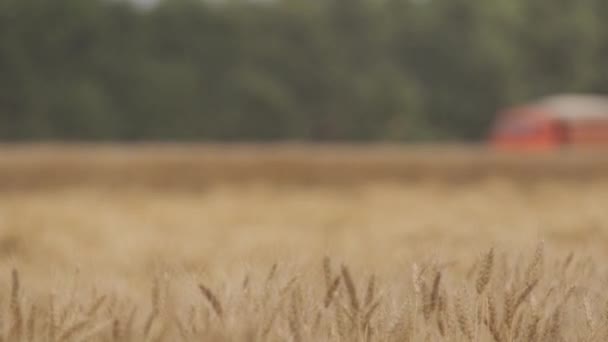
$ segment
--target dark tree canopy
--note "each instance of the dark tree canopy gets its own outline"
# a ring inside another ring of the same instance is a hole
[[[608,92],[608,27],[602,22],[608,13],[606,0],[315,0],[237,1],[167,0],[154,7],[142,9],[125,2],[105,0],[0,0],[0,140],[120,140],[263,141],[284,139],[307,140],[473,140],[483,138],[497,108],[556,92]]]

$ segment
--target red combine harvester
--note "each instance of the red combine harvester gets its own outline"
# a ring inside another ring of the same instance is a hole
[[[554,150],[564,147],[599,147],[608,148],[608,97],[596,95],[558,95],[545,98],[538,101],[499,112],[490,137],[491,143],[494,147],[504,150],[522,150],[537,151]]]

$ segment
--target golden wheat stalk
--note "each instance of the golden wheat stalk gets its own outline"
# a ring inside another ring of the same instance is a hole
[[[357,313],[360,309],[359,301],[357,295],[357,291],[353,280],[349,270],[347,266],[342,265],[341,270],[344,281],[350,301],[352,310]]]
[[[19,274],[16,268],[13,268],[11,274],[11,278],[12,280],[11,285],[10,308],[11,315],[12,319],[12,324],[11,328],[9,332],[9,340],[20,341],[22,337],[23,325],[23,318],[21,306],[20,301],[20,283]]]
[[[221,319],[223,318],[223,311],[222,306],[219,299],[218,298],[209,288],[202,284],[199,284],[199,288],[201,292],[217,316]]]
[[[481,295],[490,281],[494,260],[494,249],[492,248],[487,254],[481,263],[479,270],[478,276],[476,282],[476,290],[479,296]]]
[[[338,277],[336,277],[327,290],[324,300],[324,307],[327,308],[330,306],[341,283],[341,279],[338,275]]]
[[[327,256],[326,255],[323,259],[323,274],[325,282],[326,288],[328,289],[331,287],[332,283],[332,279],[333,275],[332,274],[331,263],[331,259]]]
[[[364,301],[364,306],[369,306],[374,300],[376,284],[376,278],[374,274],[372,274],[369,278],[367,287],[366,294]]]

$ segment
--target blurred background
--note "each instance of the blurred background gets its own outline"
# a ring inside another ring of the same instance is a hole
[[[513,0],[509,1],[465,0],[168,0],[164,1],[76,0],[1,0],[0,5],[0,140],[5,141],[278,141],[480,141],[486,137],[498,109],[558,92],[600,93],[608,91],[608,30],[602,20],[608,13],[608,4],[601,0]]]
[[[570,143],[608,147],[608,100],[600,95],[608,91],[608,29],[606,0],[171,0],[160,1],[78,0],[0,0],[0,205],[0,260],[23,263],[46,274],[49,264],[70,268],[76,261],[98,272],[144,275],[160,260],[193,270],[242,269],[245,262],[265,269],[277,260],[303,259],[316,264],[325,254],[378,269],[395,267],[388,259],[402,263],[439,250],[448,262],[474,259],[476,252],[496,243],[518,248],[538,239],[547,239],[549,248],[579,250],[604,256],[608,235],[608,215],[602,205],[608,193],[608,156],[605,149],[565,149]],[[492,141],[512,149],[511,153],[485,147]],[[554,99],[553,94],[579,94]]]

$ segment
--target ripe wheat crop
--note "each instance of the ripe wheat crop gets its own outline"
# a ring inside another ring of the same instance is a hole
[[[518,341],[608,341],[608,295],[604,292],[608,271],[605,262],[608,237],[608,182],[599,177],[585,180],[541,179],[523,182],[507,177],[485,178],[464,183],[426,178],[405,181],[386,178],[335,184],[250,179],[233,183],[220,182],[188,187],[125,186],[116,174],[89,182],[80,177],[72,184],[62,179],[61,186],[6,187],[0,198],[0,341]],[[142,174],[160,172],[153,169],[135,168]]]
[[[445,265],[433,260],[413,264],[410,269],[395,269],[396,275],[379,281],[373,273],[353,272],[346,264],[338,265],[326,257],[322,269],[320,261],[318,269],[271,267],[266,275],[259,269],[250,271],[242,278],[226,279],[212,287],[191,274],[172,271],[149,282],[149,298],[138,298],[127,293],[108,289],[100,290],[94,282],[87,288],[67,286],[78,279],[73,276],[64,278],[65,285],[54,291],[27,292],[22,285],[19,271],[15,268],[5,276],[6,287],[3,292],[2,339],[9,341],[201,341],[463,341],[605,341],[608,336],[607,302],[603,287],[606,276],[593,261],[569,254],[562,258],[546,258],[543,243],[539,243],[534,252],[516,260],[507,252],[497,253],[492,249],[478,259],[465,274],[455,274]],[[324,274],[334,280],[324,283]]]

